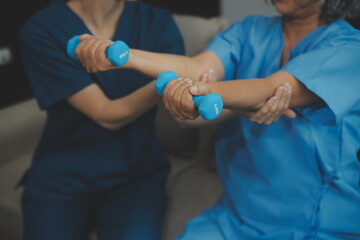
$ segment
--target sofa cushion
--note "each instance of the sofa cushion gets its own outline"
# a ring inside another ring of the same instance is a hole
[[[7,108],[0,110],[0,144],[1,148],[0,155],[0,165],[21,155],[29,152],[33,152],[40,138],[41,132],[44,125],[46,113],[40,111],[34,99],[31,99]]]
[[[45,113],[40,111],[34,99],[31,99],[0,110],[0,144],[1,148],[0,155],[0,236],[5,238],[14,239],[21,239],[22,223],[21,217],[20,202],[21,188],[15,190],[15,186],[23,174],[30,164],[33,153],[40,138],[41,133],[45,120]]]
[[[207,44],[211,41],[215,34],[220,32],[225,29],[229,26],[229,22],[223,18],[219,17],[210,18],[208,19],[200,17],[174,14],[174,18],[176,22],[183,37],[186,51],[186,55],[193,56],[201,52]]]
[[[222,190],[222,186],[215,172],[210,171],[200,168],[192,167],[194,168],[189,168],[179,174],[174,176],[168,183],[167,190],[168,198],[162,238],[164,240],[169,240],[182,233],[183,230],[188,220],[200,214],[203,210],[205,208],[212,206],[217,199],[221,196]]]
[[[198,129],[194,128],[184,129],[179,126],[165,109],[163,105],[160,105],[157,114],[156,125],[159,141],[167,153],[176,156],[182,157],[187,159],[194,158],[205,167],[209,168],[213,168],[214,164],[212,151],[217,127],[215,126],[209,126]],[[174,18],[183,37],[186,51],[186,55],[191,56],[195,55],[203,50],[215,34],[227,28],[229,24],[224,18],[215,18],[207,19],[199,17],[174,14]]]

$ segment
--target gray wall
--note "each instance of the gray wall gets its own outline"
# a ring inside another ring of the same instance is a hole
[[[276,11],[275,11],[273,6],[266,3],[265,4],[265,0],[221,0],[221,6],[222,16],[229,20],[231,22],[237,21],[240,20],[246,16],[254,14],[258,14],[262,15],[271,16],[277,15]]]

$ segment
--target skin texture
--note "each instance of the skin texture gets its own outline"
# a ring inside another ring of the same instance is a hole
[[[152,82],[122,98],[114,100],[109,99],[103,92],[97,84],[92,84],[76,93],[68,98],[67,102],[74,107],[92,119],[100,125],[110,130],[116,130],[127,124],[143,114],[157,104],[161,98],[154,92],[154,82]],[[122,13],[124,5],[124,1],[106,0],[71,0],[66,3],[83,21],[93,35],[100,39],[111,39],[115,31],[118,20]],[[105,49],[112,43],[108,41],[98,41],[96,44],[96,58],[91,58],[87,65],[97,65],[99,59],[109,64],[105,54]],[[82,49],[84,52],[84,57],[88,57],[86,49]]]
[[[289,74],[285,72],[278,72],[266,78],[268,81],[262,81],[265,79],[257,79],[205,84],[199,83],[195,83],[189,87],[189,95],[204,95],[212,93],[216,93],[222,96],[226,108],[235,109],[256,110],[260,108],[273,92],[277,88],[286,83],[290,84],[292,91],[292,95],[289,107],[301,106],[313,103],[320,99],[303,86],[299,81]],[[299,41],[311,31],[324,23],[320,19],[320,13],[317,1],[301,0],[303,1],[285,0],[274,1],[275,7],[279,13],[283,15],[284,37],[285,46],[282,53],[281,65],[283,65],[288,61],[289,55],[289,51],[294,48]],[[173,83],[166,88],[164,94],[165,105],[172,114],[180,118],[193,118],[195,114],[189,115],[189,113],[193,113],[194,108],[191,104],[184,85]]]
[[[163,71],[168,70],[176,72],[178,76],[184,76],[182,80],[175,80],[169,83],[164,92],[164,104],[174,117],[181,119],[197,119],[198,114],[192,101],[192,95],[203,95],[211,92],[220,94],[223,98],[225,107],[230,110],[231,115],[242,113],[260,123],[270,123],[278,119],[279,113],[290,107],[302,106],[316,102],[320,99],[307,89],[296,79],[291,75],[285,72],[278,72],[263,79],[251,79],[247,80],[207,83],[195,81],[185,81],[186,78],[194,80],[200,79],[209,69],[213,69],[215,78],[220,80],[224,78],[224,69],[218,57],[212,51],[205,51],[194,57],[190,57],[167,54],[152,53],[131,48],[129,61],[121,68],[130,68],[155,78]],[[282,53],[281,66],[288,61],[290,50],[294,48],[299,41],[311,31],[324,23],[320,18],[320,12],[317,1],[303,0],[279,0],[274,2],[274,6],[283,17],[283,33],[285,45]],[[108,70],[116,68],[98,56],[97,45],[105,41],[88,35],[83,35],[79,46],[76,50],[77,55],[84,66],[89,71],[94,72]]]

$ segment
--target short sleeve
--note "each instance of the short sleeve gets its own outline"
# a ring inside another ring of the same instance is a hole
[[[323,48],[299,55],[287,64],[281,69],[288,72],[301,82],[311,91],[323,100],[323,102],[304,107],[296,109],[307,118],[311,120],[319,122],[323,124],[335,124],[347,114],[360,111],[360,44],[349,44],[343,46]]]
[[[213,39],[207,46],[204,50],[209,50],[214,52],[218,57],[222,63],[224,68],[225,74],[225,80],[229,80],[234,79],[237,66],[241,60],[241,56],[244,43],[244,37],[248,31],[249,26],[251,17],[246,17],[243,21],[232,24],[229,28],[220,33],[216,35]]]
[[[82,68],[80,63],[73,60],[67,56],[64,43],[63,45],[54,39],[55,37],[50,34],[46,34],[44,30],[34,27],[32,28],[28,27],[22,29],[19,34],[23,61],[27,75],[32,87],[39,105],[41,109],[45,109],[50,106],[59,102],[67,98],[80,90],[93,83],[91,76]]]
[[[184,45],[182,36],[175,21],[173,17],[169,12],[167,15],[167,20],[166,18],[164,29],[160,36],[162,36],[161,39],[161,44],[160,48],[162,53],[167,53],[171,54],[184,55],[185,53]]]

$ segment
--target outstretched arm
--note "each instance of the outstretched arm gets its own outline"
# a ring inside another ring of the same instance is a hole
[[[216,54],[211,51],[205,51],[193,57],[184,56],[172,54],[157,53],[134,49],[130,49],[129,59],[127,63],[120,67],[113,66],[107,59],[105,53],[106,49],[111,43],[109,41],[98,39],[88,34],[84,34],[79,37],[81,42],[76,48],[75,53],[88,72],[94,72],[105,71],[118,68],[129,68],[135,70],[153,78],[155,78],[161,73],[165,71],[174,71],[179,76],[187,76],[193,79],[198,80],[202,74],[209,69],[213,69],[216,75],[217,79],[224,79],[224,70],[222,64],[216,55]]]
[[[232,109],[242,109],[257,110],[263,105],[268,98],[272,96],[278,87],[286,83],[290,84],[292,91],[291,101],[290,102],[289,107],[295,107],[308,105],[320,100],[316,95],[306,88],[303,84],[290,74],[284,71],[279,71],[264,79],[237,80],[224,82],[220,84],[218,83],[213,83],[210,87],[210,92],[218,93],[222,96],[226,107]],[[192,91],[195,95],[196,87]]]
[[[223,66],[216,54],[211,51],[205,51],[194,57],[188,57],[179,55],[155,53],[143,51],[141,50],[131,49],[129,60],[123,67],[134,69],[146,75],[156,78],[161,72],[171,70],[182,76],[188,76],[193,79],[200,80],[203,73],[209,69],[213,70],[211,74],[215,76],[213,78],[222,80],[224,77],[224,71]],[[81,42],[76,49],[76,54],[85,68],[90,72],[106,71],[107,70],[118,68],[118,67],[112,65],[108,60],[105,53],[106,48],[112,43],[108,41],[97,39],[90,35],[85,34],[80,37]],[[279,118],[284,111],[279,103],[283,103],[282,99],[286,99],[290,97],[277,98],[270,99],[259,112],[243,111],[241,112],[255,122],[269,124]],[[295,114],[290,110],[285,111],[286,116],[292,117]],[[278,96],[283,95],[280,92]],[[196,112],[194,109],[193,114]]]
[[[160,99],[154,90],[154,82],[152,82],[124,97],[114,100],[110,100],[96,84],[92,84],[80,91],[69,97],[67,100],[70,104],[102,126],[110,130],[116,130],[132,121],[156,105]]]
[[[290,74],[284,71],[280,71],[264,79],[258,79],[238,80],[223,82],[206,83],[196,82],[185,85],[176,80],[170,82],[165,89],[164,94],[164,100],[166,108],[176,117],[182,119],[186,118],[191,119],[195,117],[195,108],[192,101],[192,95],[205,95],[213,93],[219,94],[223,99],[224,107],[230,109],[237,110],[256,111],[263,107],[267,100],[273,96],[277,88],[288,83],[292,89],[292,93],[289,105],[291,107],[301,106],[310,104],[320,100],[315,94],[310,91],[294,77]]]

